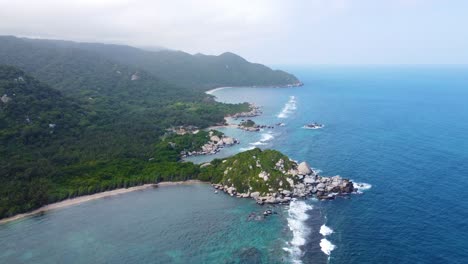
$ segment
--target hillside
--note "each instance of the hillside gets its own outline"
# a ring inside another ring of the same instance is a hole
[[[260,204],[268,203],[272,204],[281,203],[289,203],[293,197],[302,197],[314,196],[320,199],[333,199],[338,196],[342,196],[347,195],[356,191],[355,187],[352,181],[342,178],[339,176],[327,177],[319,176],[317,172],[311,169],[307,162],[297,163],[278,151],[272,150],[261,150],[257,148],[255,149],[243,152],[223,160],[214,160],[210,163],[204,165],[200,172],[199,179],[212,182],[215,188],[223,191],[232,196],[236,196],[240,198],[251,198],[256,200]]]
[[[85,124],[93,119],[92,115],[82,108],[73,100],[65,97],[59,92],[27,75],[22,71],[12,67],[0,66],[0,157],[0,182],[0,217],[9,211],[14,212],[28,210],[48,202],[47,190],[49,181],[43,177],[52,174],[56,170],[55,162],[63,162],[67,157],[60,155],[65,151],[63,146],[71,146],[79,138]]]
[[[42,50],[46,53],[51,50],[57,50],[64,55],[68,55],[86,52],[85,60],[88,56],[98,56],[101,60],[106,59],[116,63],[132,66],[136,69],[141,69],[161,78],[171,84],[188,88],[205,90],[216,87],[225,86],[277,86],[296,85],[301,82],[294,76],[279,70],[273,70],[263,65],[249,62],[237,55],[229,52],[216,56],[198,54],[193,55],[180,51],[165,50],[155,51],[144,50],[128,46],[93,43],[80,43],[67,41],[45,40],[36,40],[4,36],[0,38],[0,64],[12,64],[22,67],[27,66],[24,56],[29,54],[28,50]],[[40,63],[37,59],[43,59],[47,54],[34,55],[34,60],[40,64],[49,66],[50,62]],[[103,69],[114,69],[109,65]],[[47,71],[47,67],[40,71]],[[29,71],[34,69],[24,68]]]
[[[83,44],[60,41],[41,41],[0,36],[0,155],[4,157],[0,161],[0,218],[31,210],[46,204],[68,198],[112,189],[165,180],[184,180],[198,177],[201,168],[191,163],[180,163],[180,151],[191,150],[203,144],[206,139],[205,133],[182,138],[167,136],[167,129],[180,126],[203,128],[224,122],[224,116],[249,110],[249,104],[224,104],[214,101],[213,97],[205,94],[198,86],[170,83],[171,76],[156,76],[155,72],[136,64],[124,63],[125,52],[148,52],[125,46],[114,46],[122,51],[121,56],[110,46],[98,44],[104,50],[90,49],[95,44]],[[251,65],[233,54],[226,54],[220,57],[244,64]],[[218,76],[221,83],[236,85],[232,81],[233,75]],[[193,82],[210,87],[205,78],[197,79],[193,76],[187,76]],[[199,64],[193,66],[205,74],[210,75],[211,67],[203,68]],[[171,142],[177,144],[175,148],[169,147]]]
[[[34,78],[19,69],[8,66],[0,66],[0,153],[2,157],[0,163],[0,218],[33,209],[48,203],[79,195],[160,180],[183,180],[196,176],[197,167],[190,163],[184,164],[178,163],[178,159],[170,159],[165,155],[174,155],[160,150],[154,147],[169,127],[188,124],[203,127],[223,121],[224,115],[246,110],[247,104],[236,105],[222,104],[195,98],[186,98],[181,94],[179,101],[177,94],[182,90],[173,90],[174,98],[170,94],[151,89],[152,82],[158,84],[150,75],[141,75],[139,80],[124,82],[127,86],[114,87],[112,92],[107,93],[101,89],[88,89],[86,86],[66,96],[68,89],[61,92]],[[83,100],[78,91],[96,91],[95,97],[91,100]],[[127,96],[139,92],[145,96]],[[155,157],[159,158],[153,162],[147,162]],[[155,101],[152,106],[150,98]]]

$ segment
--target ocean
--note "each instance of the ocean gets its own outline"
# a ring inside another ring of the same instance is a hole
[[[219,101],[235,103],[248,101],[262,107],[263,115],[252,119],[259,124],[271,125],[281,123],[285,125],[257,132],[248,132],[233,128],[224,128],[219,130],[241,140],[241,144],[223,150],[216,155],[195,157],[189,160],[199,163],[226,156],[254,147],[278,149],[296,161],[306,161],[324,176],[339,175],[363,184],[359,194],[352,194],[349,199],[337,199],[332,201],[298,200],[287,206],[271,207],[278,213],[264,220],[248,219],[252,212],[259,216],[265,208],[256,205],[252,200],[232,198],[223,194],[215,194],[208,185],[200,184],[165,187],[135,192],[94,201],[28,218],[0,226],[0,263],[468,263],[468,137],[468,66],[315,66],[311,67],[280,67],[299,77],[305,86],[292,88],[227,88],[213,92]],[[315,130],[303,129],[304,125],[313,122],[324,124],[324,128]]]

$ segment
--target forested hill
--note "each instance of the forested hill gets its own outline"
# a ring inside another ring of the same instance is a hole
[[[35,61],[43,59],[48,50],[58,50],[65,56],[71,56],[81,54],[86,51],[84,58],[92,55],[120,64],[132,66],[150,73],[172,84],[188,88],[205,90],[222,86],[277,86],[296,85],[301,82],[294,76],[279,70],[273,70],[263,65],[249,62],[237,55],[229,52],[216,56],[198,54],[192,55],[184,52],[171,50],[149,51],[123,45],[115,45],[92,43],[81,43],[66,41],[28,39],[5,36],[0,38],[0,64],[12,64],[20,66],[39,66],[30,64],[25,61],[24,53],[31,53]],[[35,70],[31,68],[27,70]]]
[[[0,65],[0,139],[4,142],[10,144],[2,144],[2,147],[16,147],[16,150],[20,150],[19,145],[37,145],[42,146],[46,145],[49,139],[59,137],[64,133],[71,135],[79,133],[81,125],[87,124],[92,116],[75,101],[69,98],[64,97],[60,92],[36,80],[17,68]]]
[[[37,80],[21,70],[13,67],[0,65],[0,157],[0,218],[33,209],[45,204],[70,197],[149,182],[164,180],[184,180],[194,176],[197,168],[194,164],[182,164],[171,158],[178,155],[172,152],[162,151],[156,147],[168,128],[179,125],[191,125],[203,127],[223,121],[223,117],[228,114],[247,110],[249,105],[243,104],[235,105],[218,103],[176,87],[163,85],[150,75],[139,73],[139,79],[118,82],[116,87],[106,86],[103,82],[100,86],[80,87],[76,84],[76,89],[59,91]],[[87,97],[83,99],[82,92],[96,92],[97,98]],[[69,97],[63,94],[70,91]],[[110,91],[101,93],[105,88]],[[165,88],[170,88],[167,93]]]
[[[179,126],[192,126],[203,128],[223,122],[226,115],[249,110],[248,104],[223,104],[217,102],[203,90],[211,87],[229,85],[280,85],[298,81],[293,76],[249,63],[236,55],[228,53],[218,56],[189,55],[184,53],[171,51],[149,52],[125,46],[94,44],[84,44],[62,41],[35,40],[0,36],[0,218],[27,211],[58,200],[111,189],[164,180],[185,180],[197,176],[199,167],[191,163],[178,162],[178,152],[165,142],[168,128]],[[193,136],[194,142],[204,142],[206,134],[200,133]]]

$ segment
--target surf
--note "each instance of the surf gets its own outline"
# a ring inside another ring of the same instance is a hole
[[[289,228],[293,235],[291,241],[287,243],[287,247],[282,248],[290,254],[292,263],[302,263],[301,258],[303,254],[301,247],[305,245],[307,236],[310,234],[310,228],[306,225],[306,221],[309,217],[307,211],[311,210],[314,208],[304,201],[299,201],[295,199],[290,203],[289,207],[287,220]]]
[[[297,108],[296,102],[297,104],[296,98],[295,96],[291,96],[290,95],[289,100],[284,106],[280,113],[276,116],[279,118],[288,118]]]

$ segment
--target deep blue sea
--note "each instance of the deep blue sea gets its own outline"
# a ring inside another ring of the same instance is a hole
[[[262,107],[264,114],[253,119],[258,123],[270,125],[282,122],[286,125],[258,132],[247,132],[232,128],[221,129],[227,134],[239,138],[242,143],[213,156],[197,157],[191,160],[198,162],[229,155],[254,147],[278,149],[295,160],[306,161],[323,175],[340,175],[368,185],[360,194],[351,195],[351,199],[339,199],[332,201],[303,200],[294,202],[288,207],[274,207],[278,214],[261,221],[248,221],[248,215],[253,212],[260,214],[264,209],[250,200],[233,198],[222,194],[214,194],[209,185],[162,187],[89,202],[0,226],[0,263],[468,263],[468,66],[348,66],[344,67],[315,66],[311,67],[280,67],[299,77],[305,85],[297,88],[234,88],[215,91],[213,95],[223,102],[252,102]],[[324,129],[314,130],[303,129],[302,125],[316,121],[325,125]]]

